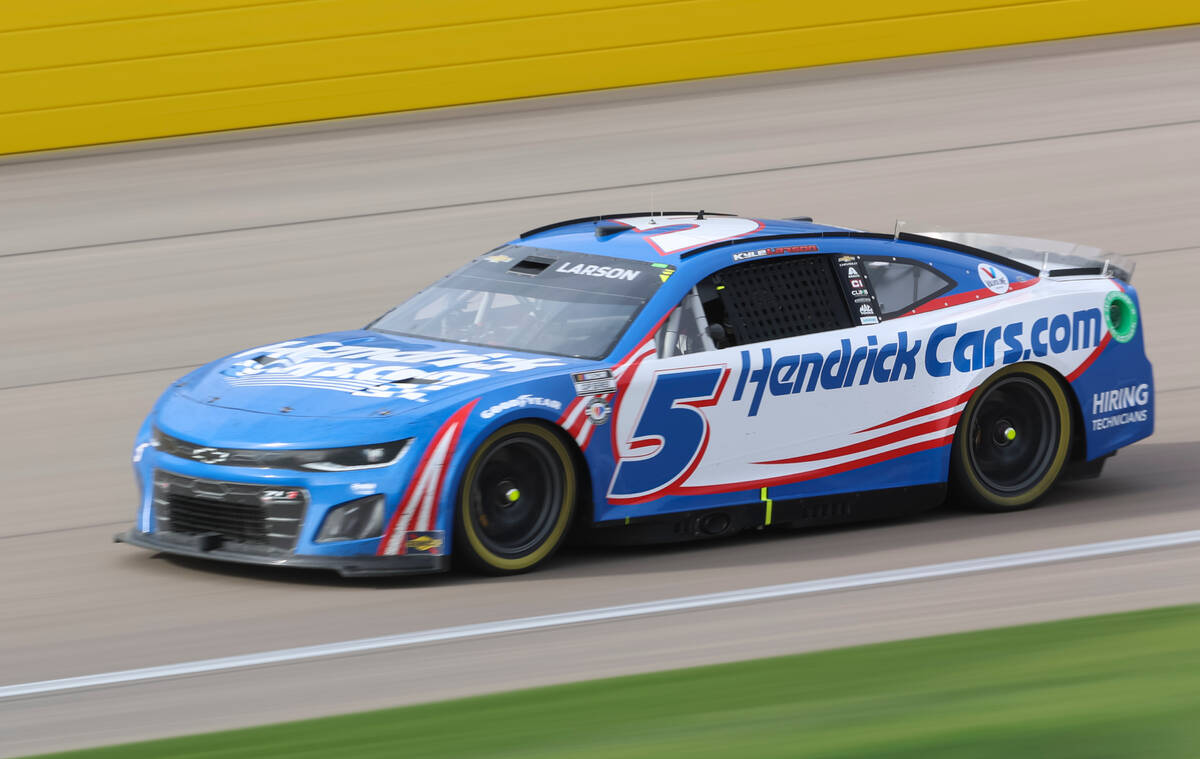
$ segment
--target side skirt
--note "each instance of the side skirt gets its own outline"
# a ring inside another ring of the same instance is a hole
[[[606,545],[634,545],[678,542],[716,538],[765,527],[803,528],[906,517],[937,507],[945,501],[948,486],[944,483],[929,484],[813,497],[772,501],[769,519],[767,504],[762,501],[700,510],[598,522],[579,536],[583,543]]]

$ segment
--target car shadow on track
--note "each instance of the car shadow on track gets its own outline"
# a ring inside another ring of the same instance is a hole
[[[1081,528],[1129,518],[1131,510],[1147,516],[1195,510],[1200,478],[1200,442],[1165,445],[1137,444],[1107,462],[1104,473],[1097,479],[1061,482],[1037,509],[1003,514],[986,514],[960,510],[951,503],[922,514],[902,519],[824,527],[758,530],[723,538],[673,544],[627,547],[570,545],[538,572],[505,578],[480,577],[458,569],[448,574],[383,578],[342,578],[331,572],[228,564],[159,554],[161,560],[190,571],[295,585],[389,589],[539,582],[553,578],[641,575],[704,569],[763,567],[763,583],[775,581],[770,567],[797,562],[819,563],[879,552],[924,548],[931,556],[936,548],[968,540],[1001,537],[1074,526]],[[1156,530],[1135,530],[1116,537],[1134,537]]]

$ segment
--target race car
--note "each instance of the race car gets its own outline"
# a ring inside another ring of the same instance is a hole
[[[518,573],[542,565],[571,535],[603,542],[657,542],[716,537],[753,529],[818,525],[906,515],[951,501],[987,511],[1010,511],[1033,506],[1061,476],[1096,476],[1108,456],[1153,432],[1154,394],[1129,264],[1115,255],[1057,242],[985,234],[866,232],[796,219],[770,220],[701,212],[605,214],[540,226],[472,261],[359,330],[293,339],[240,351],[186,374],[163,393],[138,433],[132,458],[141,495],[135,525],[116,540],[158,551],[231,562],[331,569],[347,576],[437,572],[457,562],[491,574]]]

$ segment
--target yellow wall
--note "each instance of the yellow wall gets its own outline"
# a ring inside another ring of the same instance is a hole
[[[407,0],[0,0],[0,153],[116,141],[832,63],[1200,22],[1198,0],[865,0],[814,3],[797,0]]]

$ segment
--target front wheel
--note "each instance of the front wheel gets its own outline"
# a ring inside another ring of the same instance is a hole
[[[475,569],[490,574],[514,574],[532,569],[550,557],[562,543],[572,519],[576,497],[576,474],[568,447],[555,433],[543,426],[532,422],[519,422],[504,427],[491,435],[481,444],[469,461],[459,490],[456,514],[456,553]]]
[[[951,480],[952,492],[956,500],[978,509],[993,512],[1015,511],[1031,507],[1045,494],[1062,472],[1068,456],[1072,435],[1070,406],[1063,387],[1051,372],[1037,365],[1017,365],[1000,370],[979,388],[964,409],[953,444]]]

